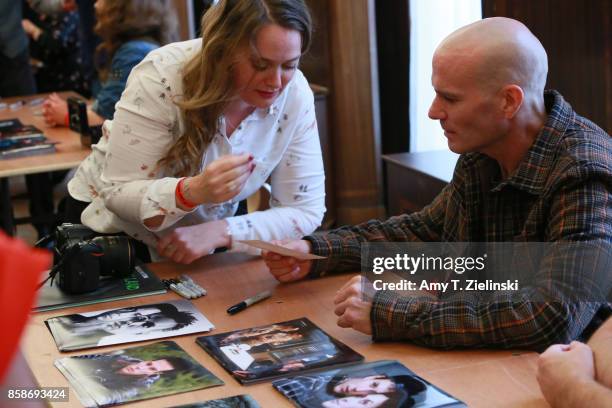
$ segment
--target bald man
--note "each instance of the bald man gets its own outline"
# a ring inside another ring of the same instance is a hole
[[[547,55],[539,40],[520,22],[505,18],[488,18],[466,26],[449,35],[438,47],[433,58],[432,84],[436,93],[429,112],[430,119],[439,120],[451,150],[460,154],[451,183],[422,211],[304,237],[300,240],[282,242],[287,248],[328,257],[322,260],[304,261],[266,251],[263,256],[272,274],[282,283],[334,272],[360,270],[360,246],[367,242],[526,242],[599,242],[609,251],[612,235],[610,217],[612,213],[612,147],[609,135],[590,121],[577,115],[558,92],[544,89],[547,73]],[[555,302],[532,303],[530,297],[534,291],[547,296],[556,291],[549,270],[538,271],[539,288],[524,288],[512,293],[496,292],[485,304],[477,302],[465,292],[458,294],[453,303],[443,302],[436,296],[405,296],[393,291],[377,290],[371,298],[362,296],[361,277],[355,277],[338,292],[335,300],[338,325],[371,334],[375,340],[408,340],[421,345],[445,348],[462,347],[490,347],[543,349],[554,343],[568,343],[600,324],[610,313],[610,304],[569,301],[558,296]],[[565,265],[564,277],[579,286],[591,282],[570,265]],[[609,294],[612,280],[609,276],[596,284],[603,294]],[[571,287],[578,293],[585,288]]]

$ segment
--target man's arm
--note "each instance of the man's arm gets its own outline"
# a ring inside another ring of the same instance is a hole
[[[557,344],[550,347],[541,355],[538,361],[538,367],[537,378],[544,396],[553,408],[598,407],[609,407],[612,403],[612,390],[603,385],[598,383],[595,377],[595,371],[592,351],[589,346],[579,342],[573,342],[569,345]]]
[[[595,381],[591,381],[581,384],[577,384],[573,388],[576,392],[575,397],[568,401],[572,401],[573,405],[568,405],[568,407],[584,407],[603,408],[612,406],[612,389],[609,388]]]
[[[593,350],[595,363],[596,377],[597,381],[606,387],[612,389],[612,318],[609,318],[593,335],[588,342],[589,347]]]
[[[419,212],[392,217],[385,221],[373,220],[354,226],[347,226],[326,232],[318,233],[302,238],[310,242],[312,253],[326,257],[326,259],[313,262],[309,275],[311,277],[323,276],[329,272],[354,271],[359,270],[361,266],[361,244],[368,242],[429,242],[440,241],[444,239],[442,235],[446,214],[456,214],[459,210],[456,206],[457,200],[450,197],[454,194],[455,186],[451,183],[445,187],[431,203]]]
[[[517,291],[501,291],[485,298],[464,291],[446,300],[427,300],[404,297],[390,291],[378,291],[374,296],[371,317],[374,340],[409,340],[420,345],[444,348],[489,346],[503,348],[527,348],[540,350],[553,343],[567,343],[578,337],[588,325],[599,307],[603,296],[610,292],[612,282],[605,268],[610,262],[610,240],[609,215],[612,211],[612,196],[609,185],[599,179],[579,181],[557,191],[551,202],[546,234],[553,249],[540,264],[532,285],[522,287]],[[586,257],[579,252],[563,252],[564,245],[578,241],[592,244],[597,256]]]

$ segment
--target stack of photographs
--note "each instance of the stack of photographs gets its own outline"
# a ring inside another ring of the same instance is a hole
[[[230,397],[191,404],[176,406],[171,408],[261,408],[259,404],[249,395],[239,395]]]
[[[294,320],[263,326],[208,336],[198,337],[195,341],[210,354],[241,383],[245,384],[285,376],[293,373],[325,367],[348,364],[362,361],[363,357],[344,344],[331,337],[306,318]]]
[[[273,382],[274,387],[298,407],[307,408],[337,408],[366,407],[375,408],[380,407],[399,408],[416,407],[423,408],[446,407],[467,407],[464,403],[450,396],[425,380],[419,377],[397,361],[380,361],[338,368],[307,374],[300,374],[290,378],[281,379]]]
[[[224,384],[223,382],[198,363],[175,343],[171,341],[165,341],[144,346],[129,348],[108,353],[74,356],[56,360],[55,365],[70,382],[84,407],[102,407],[201,389]]]
[[[186,300],[168,301],[168,302],[131,307],[68,315],[51,318],[45,321],[60,351],[66,351],[169,337],[202,332],[208,332],[214,328],[211,322],[195,308],[193,304]]]

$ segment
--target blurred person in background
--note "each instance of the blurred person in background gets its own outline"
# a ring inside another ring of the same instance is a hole
[[[36,93],[36,86],[30,65],[30,60],[28,44],[28,37],[22,27],[22,5],[21,1],[8,0],[0,0],[0,98],[30,95]],[[2,223],[1,228],[9,233],[14,233],[8,230],[13,226]],[[9,208],[0,208],[2,212],[13,211]],[[5,183],[0,188],[6,188]],[[4,205],[0,201],[0,207]]]
[[[24,30],[30,38],[30,54],[32,58],[40,62],[35,74],[38,92],[65,91],[74,91],[85,96],[89,95],[89,84],[82,72],[81,45],[79,33],[79,14],[74,1],[60,2],[61,10],[55,11],[47,7],[47,2],[40,0],[30,5],[30,12],[26,9],[23,17],[29,17],[22,20]]]
[[[79,15],[74,0],[29,0],[25,5],[22,23],[23,28],[30,40],[30,55],[34,63],[34,70],[37,88],[37,92],[68,91],[73,91],[86,96],[90,95],[90,83],[82,71],[81,48],[79,29]],[[26,175],[26,184],[29,196],[29,211],[32,218],[32,223],[40,238],[50,233],[54,225],[54,200],[53,193],[54,187],[64,179],[68,171],[58,171]]]
[[[4,97],[28,95],[36,93],[36,88],[29,61],[28,38],[21,24],[22,18],[22,5],[21,1],[7,0],[0,0],[0,97]]]
[[[95,64],[98,76],[101,82],[92,104],[88,105],[87,111],[88,125],[92,127],[99,126],[107,119],[113,119],[115,107],[124,89],[128,76],[133,68],[152,50],[177,39],[177,23],[172,0],[99,0],[95,2],[96,22],[94,30],[102,42],[97,48],[95,55]],[[54,92],[43,103],[43,113],[46,123],[52,126],[69,126],[67,102]],[[41,212],[53,213],[52,183],[46,183],[46,187],[39,190],[46,190],[40,194],[42,198],[35,205],[45,207]],[[39,235],[43,235],[39,228]]]
[[[78,34],[80,45],[80,73],[84,78],[86,82],[88,91],[81,94],[88,98],[96,95],[99,90],[99,84],[93,62],[95,50],[100,42],[100,38],[94,33],[94,29],[96,22],[94,5],[97,0],[26,0],[29,7],[37,13],[49,16],[54,16],[63,12],[70,11],[76,7],[79,17]]]
[[[104,120],[113,118],[115,105],[122,93],[131,70],[152,50],[177,39],[176,26],[176,17],[171,0],[99,0],[95,2],[96,20],[95,32],[103,42],[96,48],[95,63],[102,86],[87,111],[89,126],[101,125]],[[43,111],[46,122],[50,125],[68,125],[68,113],[67,102],[54,93],[44,102]]]

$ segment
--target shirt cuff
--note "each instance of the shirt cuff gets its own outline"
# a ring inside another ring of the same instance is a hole
[[[153,232],[163,230],[171,226],[188,214],[195,211],[198,207],[197,206],[189,211],[182,210],[181,208],[177,207],[175,193],[176,187],[180,179],[174,178],[164,178],[151,184],[146,194],[150,197],[149,200],[156,203],[152,206],[149,202],[144,202],[141,207],[142,221],[160,215],[164,215],[164,219],[161,225],[154,228],[150,228],[143,224],[144,227]]]
[[[332,263],[331,259],[333,255],[331,243],[326,238],[324,234],[314,234],[312,235],[305,236],[301,239],[308,241],[311,245],[311,252],[313,254],[325,257],[325,259],[317,260],[313,260],[312,263],[311,269],[308,275],[310,279],[326,276],[332,268]]]
[[[250,227],[249,226],[251,221],[246,217],[240,216],[238,217],[229,217],[224,219],[228,224],[228,231],[231,237],[231,247],[227,249],[233,252],[243,252],[254,255],[261,255],[261,250],[237,241],[251,239]]]
[[[372,302],[371,317],[372,336],[374,341],[386,341],[407,340],[414,336],[415,330],[419,330],[415,326],[419,323],[414,321],[414,316],[424,313],[421,309],[428,308],[429,304],[421,299],[408,296],[402,296],[392,291],[379,290],[375,294]]]

